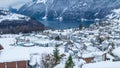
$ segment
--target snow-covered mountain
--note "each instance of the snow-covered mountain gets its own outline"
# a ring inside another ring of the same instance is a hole
[[[34,19],[27,16],[22,15],[14,13],[12,13],[5,9],[0,9],[0,33],[15,33],[24,32],[28,32],[40,30],[44,30],[45,28],[45,26],[39,22]]]
[[[0,13],[0,22],[7,20],[11,21],[16,20],[24,20],[28,21],[30,18],[26,16],[14,13],[10,13],[6,8],[6,10],[2,10],[1,8]]]
[[[114,21],[120,21],[120,9],[115,9],[111,11],[113,12],[105,17],[107,17],[107,19]]]
[[[97,18],[101,19],[103,18],[111,12],[111,10],[115,9],[120,7],[120,0],[34,0],[31,2],[27,3],[20,8],[17,12],[18,13],[24,14],[29,16],[36,17],[40,17],[45,19],[48,18],[66,19],[83,19],[81,18],[89,19],[93,19]],[[10,10],[12,11],[13,9],[11,8]]]

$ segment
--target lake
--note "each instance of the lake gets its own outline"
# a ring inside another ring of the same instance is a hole
[[[65,20],[61,21],[54,19],[56,20],[51,19],[53,20],[48,20],[38,19],[38,21],[39,21],[46,26],[50,28],[58,30],[59,29],[65,29],[74,28],[78,28],[81,23],[84,27],[87,27],[91,24],[95,22],[92,21],[79,21],[71,20],[67,21],[69,20],[65,21],[67,20],[63,21]]]

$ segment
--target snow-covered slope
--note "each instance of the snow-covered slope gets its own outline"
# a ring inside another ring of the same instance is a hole
[[[14,13],[12,13],[5,9],[0,9],[0,33],[14,33],[25,32],[29,32],[38,30],[42,30],[46,29],[45,26],[38,21],[37,21],[34,19],[27,16],[22,15]]]
[[[116,9],[112,10],[112,13],[107,16],[106,17],[110,20],[117,22],[120,22],[120,9]]]
[[[12,13],[11,13],[7,10],[0,10],[0,22],[7,20],[11,21],[16,20],[26,20],[26,21],[30,19],[29,17],[23,15]]]
[[[48,1],[46,0],[36,0],[37,3],[46,3]]]
[[[21,7],[18,12],[19,13],[31,16],[43,17],[52,18],[56,18],[71,19],[79,19],[83,18],[90,19],[101,18],[99,19],[103,18],[110,13],[110,11],[116,8],[119,8],[120,4],[120,0],[103,0],[105,1],[101,0],[33,0],[33,2],[30,2]]]

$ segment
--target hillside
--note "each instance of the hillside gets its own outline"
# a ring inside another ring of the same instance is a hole
[[[50,19],[55,18],[59,19],[63,18],[65,20],[73,20],[88,19],[97,19],[95,18],[101,19],[105,18],[105,16],[111,13],[111,10],[118,8],[120,8],[119,5],[120,7],[120,0],[103,0],[105,1],[101,0],[34,0],[31,2],[29,2],[25,4],[19,9],[18,8],[15,12],[15,8],[10,8],[11,11],[22,14],[34,17],[40,17],[44,19],[46,18]]]
[[[25,33],[28,32],[37,31],[46,29],[46,27],[42,24],[34,19],[27,16],[22,15],[14,13],[12,13],[7,10],[0,10],[0,33],[17,33],[21,32]]]

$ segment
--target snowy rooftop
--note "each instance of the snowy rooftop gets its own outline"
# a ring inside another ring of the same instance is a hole
[[[2,50],[2,51],[0,55],[0,62],[7,62],[16,61],[29,60],[29,52],[28,51],[24,49],[24,50],[19,49],[21,48],[12,48],[14,49],[10,49]]]
[[[1,51],[0,56],[0,62],[9,62],[16,61],[29,60],[30,59],[30,55],[36,53],[40,55],[44,53],[45,54],[52,54],[54,49],[56,48],[52,47],[40,47],[36,46],[32,47],[28,47],[14,46],[10,46],[10,44],[13,44],[15,40],[14,36],[13,38],[0,38],[0,44],[5,48]],[[65,52],[64,51],[63,48],[59,48],[61,54]],[[6,41],[7,39],[7,43]]]
[[[54,49],[56,48],[53,47],[15,47],[11,48],[3,50],[2,51],[0,55],[0,62],[9,62],[16,61],[29,60],[30,59],[30,55],[36,53],[41,55],[44,54],[52,54]],[[61,54],[62,53],[63,53],[64,50],[63,49],[59,49]],[[41,56],[40,55],[40,57],[41,57]]]
[[[104,62],[92,63],[83,65],[83,67],[81,68],[120,68],[120,62],[113,62],[108,61]]]

